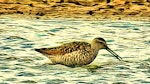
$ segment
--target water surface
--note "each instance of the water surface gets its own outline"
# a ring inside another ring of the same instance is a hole
[[[110,83],[117,84],[125,84],[129,83],[138,84],[150,84],[150,51],[149,53],[150,47],[150,22],[138,21],[108,20],[95,21],[73,20],[50,20],[28,19],[19,19],[8,17],[4,17],[0,19],[0,78],[0,84],[13,84],[11,83],[18,84],[23,83],[28,84],[26,83],[35,84],[100,84],[98,83],[106,84]],[[86,66],[84,67],[80,67],[72,68],[61,65],[49,65],[45,63],[49,60],[46,57],[39,53],[34,51],[34,48],[38,48],[51,47],[58,46],[64,43],[75,41],[85,41],[89,42],[96,37],[102,37],[106,40],[109,47],[113,50],[125,60],[125,62],[121,62],[114,58],[110,53],[105,50],[100,50],[98,55],[96,59],[91,63],[91,67]]]

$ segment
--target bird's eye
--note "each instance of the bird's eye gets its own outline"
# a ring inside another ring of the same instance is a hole
[[[98,42],[101,43],[102,45],[102,42]]]

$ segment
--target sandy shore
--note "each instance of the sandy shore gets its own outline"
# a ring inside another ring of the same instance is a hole
[[[79,19],[98,20],[104,19],[123,20],[150,20],[150,1],[140,2],[141,0],[134,1],[122,0],[115,0],[112,2],[106,3],[108,2],[94,2],[94,0],[91,0],[91,2],[81,2],[77,0],[76,2],[63,1],[59,2],[59,0],[55,2],[52,0],[48,1],[50,0],[29,0],[25,2],[24,0],[1,0],[0,3],[0,16],[7,15],[12,15],[15,17],[31,17],[39,19],[46,19],[57,18],[62,19],[66,18],[73,19]]]

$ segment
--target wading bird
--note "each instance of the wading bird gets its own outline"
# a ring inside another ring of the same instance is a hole
[[[47,48],[35,49],[35,51],[39,52],[48,57],[52,62],[52,64],[60,64],[72,67],[86,65],[91,63],[92,62],[93,62],[97,55],[100,49],[106,49],[108,51],[115,57],[119,60],[121,61],[123,59],[119,56],[108,47],[105,40],[103,38],[99,37],[98,38],[94,38],[91,43],[92,44],[85,42],[73,42],[64,44],[60,46],[51,48]]]

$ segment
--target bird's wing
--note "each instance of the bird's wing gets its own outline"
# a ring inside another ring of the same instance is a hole
[[[83,42],[70,42],[72,43],[68,43],[57,47],[50,48],[46,48],[36,49],[34,50],[37,51],[43,54],[48,55],[62,55],[73,52],[73,51],[82,50],[88,50],[92,47],[91,46],[89,43]]]

